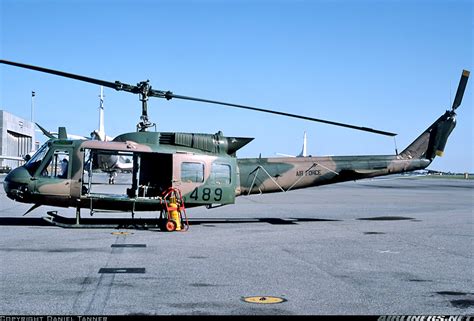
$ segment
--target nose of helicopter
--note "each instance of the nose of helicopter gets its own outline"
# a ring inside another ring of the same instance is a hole
[[[25,167],[21,166],[16,168],[9,173],[5,178],[3,183],[5,192],[9,198],[20,201],[23,200],[24,193],[28,191],[28,186],[31,180],[31,176],[28,171]]]

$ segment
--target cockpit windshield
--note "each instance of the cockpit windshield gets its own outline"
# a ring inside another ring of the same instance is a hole
[[[45,143],[32,157],[24,166],[32,176],[35,172],[38,168],[49,150],[49,144]]]

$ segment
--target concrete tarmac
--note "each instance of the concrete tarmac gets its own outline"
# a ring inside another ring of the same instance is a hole
[[[474,313],[473,260],[474,180],[412,178],[364,180],[282,193],[237,198],[236,204],[214,209],[199,208],[187,210],[192,224],[188,232],[167,233],[154,229],[77,229],[48,226],[41,218],[49,210],[58,210],[59,214],[74,218],[74,209],[40,207],[23,218],[30,205],[8,200],[2,187],[0,194],[0,314],[22,314],[127,315],[131,314],[164,315],[347,315],[423,314],[438,315]],[[286,300],[277,304],[244,303],[243,298],[250,296],[276,296]],[[154,217],[157,213],[138,213],[139,217]],[[107,215],[117,217],[125,215],[113,213]]]

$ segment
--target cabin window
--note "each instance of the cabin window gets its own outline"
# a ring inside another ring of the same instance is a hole
[[[41,172],[41,176],[46,177],[57,178],[61,178],[63,179],[68,178],[69,164],[69,151],[65,150],[55,150],[53,155],[48,161],[48,163]]]
[[[230,165],[226,164],[223,164],[213,163],[211,169],[211,181],[216,184],[218,185],[225,184],[230,184],[231,182],[231,169]]]
[[[204,164],[202,163],[188,162],[183,162],[181,165],[181,181],[184,182],[191,182],[200,183],[204,182]]]

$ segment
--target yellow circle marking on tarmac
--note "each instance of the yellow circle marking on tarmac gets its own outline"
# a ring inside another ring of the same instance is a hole
[[[124,232],[113,232],[110,234],[115,235],[129,235],[134,233]]]
[[[244,296],[243,301],[250,303],[261,304],[274,304],[281,303],[286,301],[287,300],[282,298],[271,296],[255,296],[251,297],[245,297]]]

